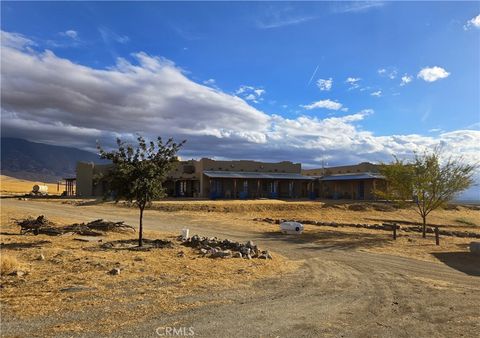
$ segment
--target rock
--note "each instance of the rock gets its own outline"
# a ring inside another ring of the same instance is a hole
[[[477,255],[480,255],[480,242],[471,242],[469,246],[470,248],[470,252]]]
[[[8,275],[10,275],[20,277],[24,276],[26,273],[26,272],[21,270],[17,270],[15,271],[14,271]]]
[[[41,261],[45,260],[45,256],[42,254],[40,254],[37,258],[37,260]]]
[[[134,258],[134,261],[143,261],[143,258],[137,256],[137,257]]]
[[[181,251],[177,253],[177,257],[185,257],[185,253],[182,251]]]
[[[209,250],[202,248],[200,249],[200,253],[201,253],[205,255],[209,252],[207,251]]]
[[[121,271],[120,268],[114,268],[108,272],[111,275],[119,275]]]
[[[251,240],[247,242],[246,245],[248,248],[253,248],[254,246],[253,240],[252,242]]]
[[[262,251],[262,253],[257,257],[260,259],[271,259],[273,258],[268,251]]]
[[[241,253],[239,252],[234,252],[232,257],[235,258],[241,258],[243,257]]]
[[[250,255],[251,251],[251,249],[247,247],[241,247],[241,249],[239,250],[241,254],[246,255]]]

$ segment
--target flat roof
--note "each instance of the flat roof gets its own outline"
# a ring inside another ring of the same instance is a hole
[[[305,176],[300,174],[294,173],[276,173],[254,172],[249,172],[227,171],[205,171],[203,172],[207,177],[214,178],[228,178],[251,179],[272,179],[277,180],[281,179],[292,180],[314,180],[314,178],[309,176]]]
[[[330,175],[322,177],[319,177],[319,180],[324,181],[351,180],[355,180],[376,179],[384,179],[384,176],[381,175],[377,173],[365,172],[364,173],[342,174]]]

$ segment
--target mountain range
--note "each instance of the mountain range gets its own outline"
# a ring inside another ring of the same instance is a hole
[[[102,163],[97,154],[71,147],[58,146],[32,142],[24,139],[5,137],[1,137],[1,174],[21,179],[33,180],[47,182],[55,182],[66,177],[75,177],[76,165],[77,161],[85,161]]]

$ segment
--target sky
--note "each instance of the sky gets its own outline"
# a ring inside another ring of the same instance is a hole
[[[108,147],[117,136],[129,140],[137,134],[187,139],[181,158],[249,159],[271,161],[291,160],[309,167],[385,161],[390,161],[393,154],[403,158],[411,157],[413,153],[441,145],[447,155],[462,156],[467,163],[478,161],[480,147],[480,2],[140,2],[5,2],[1,2],[1,90],[2,136],[22,137],[34,141],[94,150],[96,140]]]

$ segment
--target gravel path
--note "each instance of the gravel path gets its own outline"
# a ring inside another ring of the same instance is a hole
[[[187,225],[192,233],[235,239],[241,241],[251,240],[268,249],[295,260],[301,260],[305,263],[296,274],[282,279],[278,278],[259,282],[252,288],[242,288],[197,295],[195,299],[229,301],[219,305],[210,305],[174,314],[145,319],[142,325],[115,332],[114,336],[158,337],[155,328],[167,326],[192,327],[197,337],[404,337],[477,337],[480,330],[480,260],[465,273],[443,264],[426,262],[393,256],[368,253],[349,248],[338,248],[313,244],[307,239],[270,234],[256,233],[236,229],[232,230],[225,221],[211,222],[173,214],[148,211],[145,218],[146,229],[178,232]],[[78,207],[51,203],[2,200],[3,205],[14,206],[37,215],[41,213],[51,217],[72,214],[77,218],[87,221],[100,217],[113,220],[124,220],[130,224],[136,224],[138,217],[130,210],[106,206]],[[1,331],[22,336],[34,333],[35,324],[4,322]]]

